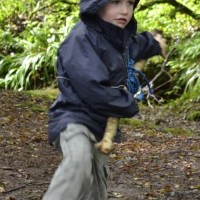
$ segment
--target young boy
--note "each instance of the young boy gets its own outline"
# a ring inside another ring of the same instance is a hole
[[[43,200],[106,200],[106,181],[107,173],[106,166],[107,156],[98,151],[93,145],[102,139],[108,117],[132,117],[138,113],[138,107],[133,95],[125,90],[122,86],[126,85],[127,73],[126,62],[127,64],[127,48],[129,48],[129,56],[136,61],[161,54],[162,45],[160,46],[150,33],[145,33],[135,36],[137,27],[135,19],[133,17],[133,11],[140,0],[81,0],[80,5],[80,13],[81,21],[77,23],[71,32],[59,48],[57,63],[57,76],[60,93],[49,112],[50,117],[49,124],[49,142],[62,149],[63,159],[53,177],[47,192],[44,196]]]

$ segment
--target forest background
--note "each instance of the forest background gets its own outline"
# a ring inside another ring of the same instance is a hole
[[[55,66],[58,47],[74,25],[79,19],[79,0],[0,0],[0,88],[11,89],[20,91],[34,89],[52,87],[56,87],[55,73]],[[159,76],[154,82],[154,87],[156,95],[160,98],[171,99],[187,96],[186,98],[199,99],[200,79],[200,2],[196,0],[141,0],[139,5],[135,12],[135,16],[138,22],[138,31],[150,31],[156,28],[162,31],[168,43],[168,52],[172,51],[167,61],[163,67],[163,60],[158,56],[151,59],[146,63],[144,70],[151,81],[159,72]]]
[[[161,104],[157,104],[152,98],[150,102],[152,107],[146,106],[146,101],[141,102],[139,115],[134,118],[121,120],[120,125],[122,133],[122,144],[115,144],[115,151],[111,154],[109,163],[112,173],[108,182],[108,200],[118,200],[139,199],[148,200],[191,200],[200,200],[200,181],[199,177],[200,171],[199,167],[200,159],[200,77],[200,0],[141,0],[135,12],[135,16],[138,22],[138,31],[151,31],[155,28],[162,31],[168,43],[168,57],[165,62],[160,56],[149,59],[143,69],[149,80],[153,81],[154,93]],[[47,131],[48,117],[47,112],[57,94],[57,90],[55,65],[58,48],[73,26],[79,19],[79,0],[0,0],[0,108],[0,199],[7,199],[40,200],[47,189],[52,176],[58,164],[62,158],[61,154],[53,149],[47,142]]]

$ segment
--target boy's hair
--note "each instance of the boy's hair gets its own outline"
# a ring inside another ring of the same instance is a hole
[[[86,0],[80,0],[80,12],[81,14],[85,13],[90,14],[95,14],[99,8],[103,7],[105,5],[112,0],[92,0],[94,1]],[[140,0],[135,0],[134,5],[134,9],[136,8]]]
[[[138,4],[140,0],[135,0],[134,5],[134,10],[137,6],[137,4]]]

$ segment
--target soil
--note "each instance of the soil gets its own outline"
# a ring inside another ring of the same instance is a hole
[[[110,156],[109,167],[110,165],[110,175],[108,179],[108,200],[200,200],[200,122],[188,121],[184,118],[182,113],[177,114],[173,108],[165,110],[161,107],[151,108],[146,108],[142,107],[140,114],[136,117],[142,122],[142,126],[120,124],[123,134],[121,144],[115,144],[114,150]],[[47,121],[48,123],[47,111],[53,100],[42,97],[34,97],[24,93],[0,90],[0,106],[1,104],[0,116],[0,200],[40,200],[47,189],[53,174],[55,170],[62,158],[62,155],[48,144],[47,139]],[[167,128],[175,128],[179,134],[175,134]]]

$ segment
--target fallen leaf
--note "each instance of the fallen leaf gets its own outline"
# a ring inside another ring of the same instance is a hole
[[[113,192],[113,196],[116,198],[121,198],[125,195],[120,194],[122,193]]]
[[[0,192],[4,192],[5,190],[5,184],[2,182],[0,182]]]

